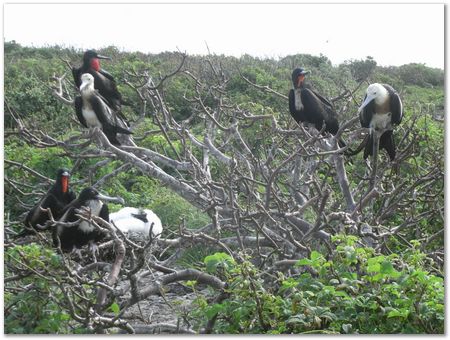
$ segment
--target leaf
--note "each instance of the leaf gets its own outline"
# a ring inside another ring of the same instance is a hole
[[[316,295],[314,293],[308,290],[307,290],[303,292],[305,293],[303,294],[310,296],[308,297],[313,297]]]
[[[288,279],[283,281],[282,280],[282,284],[281,291],[284,291],[288,289],[297,287],[299,284],[295,279],[291,278]]]
[[[195,280],[187,280],[189,281],[185,281],[185,285],[192,288],[197,284],[197,281]]]
[[[205,315],[206,315],[208,319],[210,319],[220,312],[224,310],[225,308],[223,304],[215,304],[213,305],[205,311]]]
[[[313,263],[310,259],[304,258],[305,259],[300,259],[296,264],[297,266],[310,265]]]
[[[352,325],[350,324],[344,324],[343,323],[342,328],[344,332],[344,333],[348,334],[352,333]]]
[[[215,273],[217,270],[219,266],[221,266],[225,269],[227,269],[233,265],[235,264],[235,262],[233,258],[229,255],[225,253],[221,252],[220,253],[216,253],[205,257],[204,262],[206,266],[206,270],[210,273]]]
[[[409,310],[405,308],[399,310],[395,309],[391,310],[388,314],[387,316],[388,318],[395,317],[407,318],[409,314]]]
[[[311,260],[313,260],[314,261],[319,259],[324,257],[323,256],[323,255],[318,252],[314,250],[314,251],[311,252],[311,257],[310,255]]]
[[[115,315],[118,315],[120,311],[120,308],[118,304],[117,303],[113,303],[109,308]]]
[[[396,271],[391,262],[387,261],[383,261],[380,266],[380,273],[389,275],[390,276],[395,278],[400,276],[400,272]]]

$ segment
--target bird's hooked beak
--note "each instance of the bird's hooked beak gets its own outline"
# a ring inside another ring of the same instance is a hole
[[[101,55],[97,55],[97,58],[100,59],[108,60],[112,60],[112,58],[105,56]]]
[[[123,205],[125,203],[123,198],[119,197],[113,197],[101,194],[100,192],[97,196],[97,198],[103,201],[107,201],[120,204]]]
[[[360,113],[364,108],[366,106],[373,100],[375,99],[375,96],[373,95],[367,95],[364,101],[361,105],[358,110],[358,113]]]

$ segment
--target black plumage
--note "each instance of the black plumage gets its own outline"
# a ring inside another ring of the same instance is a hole
[[[64,169],[58,169],[55,182],[48,191],[34,207],[29,212],[26,217],[24,222],[26,227],[31,227],[39,231],[48,228],[44,228],[45,223],[49,220],[48,212],[41,210],[49,208],[51,210],[53,218],[56,220],[60,218],[63,210],[65,206],[75,199],[75,194],[69,187],[69,182],[70,174],[68,170]],[[29,233],[28,229],[25,229],[21,235]]]
[[[296,68],[292,74],[292,80],[294,88],[289,91],[289,109],[290,113],[297,123],[304,122],[313,124],[318,131],[322,130],[324,122],[325,124],[324,131],[328,132],[334,135],[339,131],[339,125],[337,115],[330,101],[325,98],[305,84],[305,76],[310,73],[300,68]],[[340,140],[340,145],[344,143]]]
[[[385,149],[389,156],[391,161],[395,159],[396,151],[393,132],[394,125],[400,124],[403,116],[403,109],[401,100],[397,92],[388,84],[373,83],[367,88],[363,103],[358,110],[361,126],[365,128],[370,128],[370,133],[364,151],[364,159],[373,154],[373,146],[375,131],[379,139],[379,149]]]
[[[109,223],[109,210],[107,205],[101,201],[107,201],[116,202],[122,204],[124,203],[123,199],[100,194],[95,188],[89,187],[82,190],[77,199],[73,201],[65,208],[62,216],[60,222],[74,224],[69,226],[58,225],[53,235],[54,246],[57,246],[59,238],[62,251],[68,252],[81,248],[85,245],[89,244],[91,250],[95,251],[96,243],[101,241],[107,234],[97,228],[89,221],[85,221],[76,216],[76,210],[86,206],[90,212],[91,216],[99,216]]]
[[[97,127],[101,128],[111,143],[115,145],[121,145],[117,138],[117,133],[128,134],[132,134],[132,132],[128,130],[126,122],[119,117],[117,115],[107,104],[103,97],[94,89],[94,79],[92,75],[88,73],[86,73],[81,76],[82,82],[80,86],[80,90],[81,96],[77,96],[75,99],[75,109],[77,117],[82,125],[89,128],[93,127]]]
[[[116,111],[120,111],[123,100],[121,95],[117,88],[114,78],[111,74],[101,68],[100,65],[99,59],[106,59],[110,60],[111,58],[97,54],[94,50],[87,50],[83,56],[83,64],[78,68],[73,67],[72,72],[75,84],[79,88],[82,82],[81,76],[86,73],[91,74],[94,78],[95,82],[94,83],[95,88],[106,101],[109,107]]]

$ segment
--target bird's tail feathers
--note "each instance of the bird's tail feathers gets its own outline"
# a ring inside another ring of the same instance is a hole
[[[367,140],[366,144],[365,145],[364,154],[363,158],[366,159],[367,159],[368,156],[372,156],[373,154],[373,134],[371,133],[369,133],[366,138]]]
[[[396,152],[395,149],[395,144],[393,136],[393,132],[392,130],[388,130],[384,132],[380,138],[380,143],[379,148],[381,149],[385,149],[389,156],[391,161],[395,159]]]
[[[104,131],[105,134],[107,138],[111,144],[116,146],[120,146],[121,144],[118,140],[116,134],[116,133],[109,131]]]
[[[129,134],[133,134],[133,132],[127,129],[123,128],[119,126],[113,126],[112,129],[115,133]]]

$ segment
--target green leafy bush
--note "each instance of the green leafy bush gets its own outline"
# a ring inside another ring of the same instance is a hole
[[[56,299],[63,299],[63,295],[60,289],[52,283],[46,275],[48,270],[53,270],[56,279],[61,276],[61,257],[52,250],[33,243],[29,245],[19,246],[8,249],[5,253],[5,258],[10,262],[17,264],[22,270],[21,274],[23,278],[17,281],[16,285],[9,285],[4,297],[5,309],[5,333],[10,334],[59,334],[70,333],[70,315],[55,302]],[[5,278],[12,277],[6,267]]]
[[[204,323],[217,314],[217,320],[213,330],[217,333],[324,333],[393,334],[441,334],[444,330],[444,283],[443,278],[426,270],[424,260],[425,256],[417,247],[401,254],[384,255],[376,254],[373,249],[360,246],[356,237],[339,235],[333,238],[337,250],[327,257],[317,251],[312,251],[310,257],[298,261],[297,265],[300,272],[297,276],[287,278],[279,272],[275,284],[269,290],[263,281],[264,274],[248,261],[237,263],[228,255],[220,253],[205,257],[205,263],[207,270],[220,275],[227,283],[228,298],[221,303],[208,305],[203,297],[196,300],[200,310],[196,315],[201,316]]]

